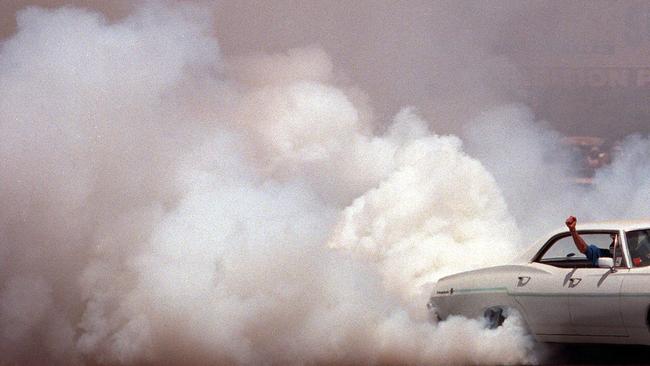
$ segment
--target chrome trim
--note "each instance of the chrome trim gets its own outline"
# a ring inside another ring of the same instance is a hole
[[[627,270],[632,268],[632,264],[628,249],[627,242],[626,231],[622,230],[619,230],[619,235],[621,247],[622,247],[626,266]]]

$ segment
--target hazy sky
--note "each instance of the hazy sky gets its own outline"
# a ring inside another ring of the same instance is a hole
[[[414,105],[431,120],[438,131],[456,131],[466,118],[485,108],[507,102],[522,102],[532,108],[538,118],[549,120],[553,126],[567,134],[621,137],[630,133],[648,131],[650,111],[645,102],[650,94],[650,2],[642,1],[492,1],[488,2],[452,1],[352,2],[279,0],[274,2],[242,1],[203,2],[211,5],[214,13],[214,29],[225,57],[262,53],[275,53],[298,47],[321,46],[332,58],[339,77],[348,78],[370,95],[373,109],[387,121],[404,105]],[[0,4],[1,35],[5,37],[13,32],[15,11],[28,5],[58,6],[72,4],[101,10],[113,21],[125,15],[132,6],[129,1],[5,1]]]

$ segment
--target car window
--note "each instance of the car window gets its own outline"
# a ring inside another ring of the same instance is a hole
[[[557,262],[571,263],[580,262],[587,262],[586,256],[578,250],[571,236],[567,235],[558,238],[548,247],[539,259],[540,262],[552,262],[562,264]],[[608,251],[612,242],[612,233],[580,233],[581,236],[588,245],[594,245],[604,250]],[[620,266],[623,265],[621,256],[620,255],[620,249],[617,249],[617,261],[615,258],[616,266]]]
[[[578,251],[571,236],[564,236],[556,241],[542,256],[541,261],[571,260],[584,259],[586,260],[586,256]]]
[[[650,230],[629,231],[626,235],[630,256],[633,267],[644,267],[650,265]]]

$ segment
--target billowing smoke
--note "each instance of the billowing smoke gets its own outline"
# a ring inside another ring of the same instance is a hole
[[[506,105],[482,113],[465,126],[464,134],[468,152],[474,157],[480,160],[495,178],[502,191],[510,212],[517,222],[518,228],[529,244],[537,237],[554,228],[561,225],[568,212],[573,213],[584,220],[608,220],[641,218],[650,217],[650,210],[647,206],[648,198],[648,174],[650,151],[650,140],[636,133],[622,140],[619,151],[613,152],[612,163],[597,170],[591,185],[582,187],[575,184],[575,178],[580,176],[581,163],[578,156],[562,143],[561,135],[544,121],[536,121],[529,109],[521,105]]]
[[[2,237],[0,315],[2,362],[199,363],[327,363],[392,362],[487,363],[532,361],[531,342],[513,316],[499,331],[486,331],[480,321],[454,319],[435,327],[424,312],[424,285],[445,273],[494,262],[500,254],[512,252],[516,229],[495,181],[479,162],[465,154],[458,137],[434,135],[412,110],[402,110],[383,134],[373,133],[373,117],[361,91],[349,86],[337,86],[331,60],[319,48],[297,49],[283,55],[250,57],[228,64],[220,57],[217,41],[210,34],[209,20],[200,7],[147,6],[113,25],[97,13],[71,8],[52,10],[30,8],[18,13],[18,32],[3,44],[1,64]],[[480,249],[484,237],[496,237],[492,248]]]
[[[318,46],[288,49],[280,53],[223,57],[212,29],[210,12],[203,6],[146,4],[122,19],[110,21],[97,12],[69,7],[56,9],[28,8],[17,13],[17,32],[1,44],[0,69],[0,363],[225,364],[398,363],[483,364],[535,362],[534,344],[515,313],[497,330],[487,330],[481,320],[454,318],[438,323],[429,319],[424,306],[430,283],[445,274],[508,261],[530,237],[572,212],[591,218],[647,214],[646,170],[638,161],[649,154],[647,138],[630,137],[612,166],[597,172],[594,189],[575,188],[569,180],[573,168],[554,131],[521,105],[478,103],[460,136],[436,134],[430,127],[444,124],[445,112],[435,121],[424,120],[414,108],[403,108],[390,120],[378,118],[366,93],[335,68],[335,62]]]

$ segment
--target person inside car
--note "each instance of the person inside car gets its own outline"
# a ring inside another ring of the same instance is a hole
[[[612,240],[609,249],[602,249],[592,244],[588,245],[578,233],[576,229],[577,219],[573,216],[569,216],[565,222],[566,226],[568,227],[574,242],[578,250],[582,253],[586,255],[588,260],[596,267],[598,266],[598,259],[601,257],[612,257],[612,253],[615,251],[616,235],[612,234],[611,236]]]
[[[635,267],[642,267],[650,265],[650,251],[648,239],[648,235],[646,231],[635,231],[627,234],[627,241],[631,259]]]

